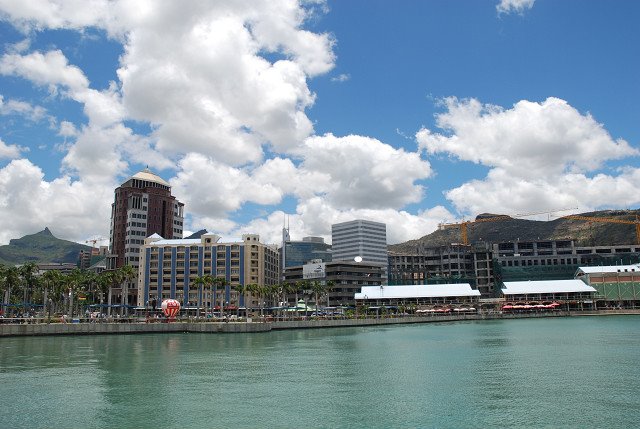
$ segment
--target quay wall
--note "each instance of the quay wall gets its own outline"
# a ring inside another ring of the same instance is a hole
[[[578,311],[571,312],[561,311],[550,313],[486,313],[459,315],[418,316],[393,317],[383,318],[347,319],[290,320],[266,322],[192,322],[154,323],[33,323],[26,324],[8,323],[0,323],[0,337],[20,336],[67,335],[137,334],[150,333],[177,333],[181,332],[202,333],[253,333],[268,332],[272,330],[328,328],[405,324],[422,323],[435,323],[450,322],[551,317],[610,315],[640,315],[640,309],[623,309],[617,310]]]

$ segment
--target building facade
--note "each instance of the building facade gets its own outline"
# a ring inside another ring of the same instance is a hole
[[[389,253],[389,284],[417,284],[440,283],[442,279],[457,279],[470,283],[481,292],[484,297],[499,296],[503,282],[535,280],[571,280],[578,267],[618,264],[632,264],[640,261],[640,245],[594,246],[576,246],[572,240],[542,240],[540,241],[523,241],[494,243],[478,242],[471,245],[456,244],[432,247],[421,246],[417,248],[415,253]]]
[[[328,262],[332,261],[332,256],[331,245],[324,242],[324,238],[320,237],[303,237],[302,241],[293,241],[291,240],[283,242],[281,249],[283,268],[303,265],[312,260],[321,260],[324,262]]]
[[[364,286],[382,286],[382,267],[378,264],[350,262],[346,261],[323,262],[318,260],[301,266],[289,267],[284,270],[284,282],[289,283],[296,283],[302,281],[309,282],[318,281],[324,284],[331,282],[333,285],[319,305],[327,304],[332,307],[355,305],[354,295]],[[288,298],[290,302],[296,301],[293,295]],[[310,287],[306,292],[310,294]]]
[[[113,269],[128,265],[138,268],[140,259],[140,250],[146,238],[154,234],[173,239],[182,239],[184,215],[184,204],[178,201],[171,193],[171,187],[167,182],[146,168],[130,178],[115,190],[115,196],[112,206],[110,236],[110,249],[111,257],[107,268]]]
[[[332,261],[355,261],[357,257],[362,262],[378,264],[383,270],[383,284],[387,283],[388,258],[387,247],[386,224],[378,222],[369,221],[360,219],[336,224],[332,224]]]
[[[199,307],[211,309],[223,302],[225,305],[256,308],[259,303],[249,294],[242,295],[234,290],[234,286],[251,284],[266,285],[278,284],[279,265],[277,248],[260,242],[258,234],[245,234],[240,241],[221,242],[221,237],[215,234],[207,233],[196,239],[164,239],[156,234],[146,239],[141,252],[141,259],[138,274],[138,306],[150,306],[152,302],[158,303],[165,299],[171,298],[180,301],[183,307]],[[225,284],[224,288],[216,291],[211,287],[203,287],[195,280],[205,275],[224,279]]]

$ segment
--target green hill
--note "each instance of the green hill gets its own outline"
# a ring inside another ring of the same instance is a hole
[[[540,221],[511,218],[501,220],[473,223],[468,225],[468,243],[483,241],[492,243],[514,241],[557,240],[569,239],[575,241],[577,246],[605,246],[637,243],[635,225],[561,218],[550,221]],[[432,247],[462,242],[459,228],[437,230],[419,239],[389,246],[389,250],[398,253],[412,253],[423,247]],[[607,210],[580,214],[579,216],[614,219],[628,221],[634,221],[640,214],[640,210]],[[500,216],[494,214],[480,214],[475,220]]]
[[[15,265],[22,264],[26,262],[45,263],[53,262],[56,263],[76,263],[81,250],[91,250],[92,247],[73,242],[56,238],[47,227],[43,231],[17,239],[12,239],[8,245],[0,246],[0,264],[7,265]]]

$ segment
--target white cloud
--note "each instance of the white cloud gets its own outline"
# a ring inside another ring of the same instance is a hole
[[[54,86],[61,85],[67,87],[71,90],[79,91],[87,88],[89,83],[83,72],[77,66],[69,65],[66,58],[62,52],[58,50],[54,50],[46,53],[36,52],[27,55],[13,54],[5,54],[0,60],[0,73],[7,75],[16,75],[29,80],[39,85],[48,86]]]
[[[46,118],[53,120],[47,114],[46,109],[40,106],[35,106],[23,101],[11,99],[5,101],[3,96],[0,94],[0,115],[20,115],[33,122],[38,122]]]
[[[434,133],[427,129],[420,130],[416,136],[419,146],[431,154],[445,153],[466,161],[474,162],[491,168],[486,178],[469,182],[446,192],[446,197],[464,214],[473,215],[482,212],[520,213],[578,206],[582,209],[610,206],[626,206],[640,202],[640,197],[634,197],[630,187],[631,179],[638,174],[634,169],[626,169],[617,176],[597,172],[610,161],[637,156],[640,152],[621,139],[614,140],[600,123],[588,114],[582,115],[565,101],[555,98],[549,98],[541,103],[522,101],[515,104],[512,109],[504,109],[498,106],[483,105],[477,100],[458,100],[450,97],[444,101],[445,112],[437,115],[437,124],[446,134]]]
[[[443,101],[447,111],[437,115],[436,124],[448,134],[435,134],[424,128],[417,133],[418,144],[430,154],[448,153],[461,159],[493,167],[499,167],[518,177],[536,178],[542,175],[590,171],[598,168],[607,161],[636,155],[640,152],[621,139],[613,140],[607,131],[589,115],[582,115],[565,101],[555,98],[549,98],[541,103],[532,102],[523,100],[515,104],[512,109],[506,110],[498,106],[483,105],[476,99],[461,100],[450,98]]]
[[[10,239],[37,232],[49,226],[57,237],[84,242],[89,236],[108,234],[109,224],[110,206],[113,196],[114,184],[107,184],[73,181],[68,177],[64,176],[49,182],[44,180],[44,172],[25,158],[12,161],[0,170],[0,218],[7,220],[0,233],[0,243],[7,243]]]
[[[496,9],[498,12],[498,14],[507,14],[512,13],[523,14],[526,10],[530,10],[533,6],[536,0],[500,0],[499,4],[496,5]]]
[[[331,81],[334,82],[338,82],[340,83],[348,81],[350,79],[350,75],[348,74],[344,74],[344,73],[337,76],[331,78]]]
[[[19,157],[21,152],[27,149],[16,145],[8,145],[0,139],[0,159],[4,159],[8,158],[10,159]]]
[[[303,159],[300,169],[314,174],[319,180],[312,184],[316,193],[324,195],[328,202],[338,208],[367,208],[371,209],[390,208],[400,208],[408,204],[420,201],[423,196],[423,188],[414,182],[431,176],[432,172],[429,162],[421,159],[418,153],[406,152],[372,138],[354,135],[339,137],[329,134],[311,137],[305,143],[304,148],[300,153]]]
[[[189,8],[169,2],[157,5],[153,18],[142,22],[130,33],[118,74],[122,83],[123,100],[132,118],[152,123],[156,128],[159,149],[171,153],[199,152],[223,162],[239,165],[249,162],[259,162],[263,156],[262,145],[268,143],[277,151],[287,151],[301,143],[314,130],[304,111],[315,101],[306,83],[306,78],[330,69],[333,65],[333,55],[328,36],[313,34],[299,29],[304,14],[295,2],[284,1],[274,3],[196,3]],[[282,54],[282,58],[269,62],[263,53]]]
[[[272,183],[262,183],[253,179],[248,171],[223,164],[201,154],[191,153],[179,161],[180,172],[171,181],[173,193],[185,204],[189,211],[200,217],[222,218],[230,212],[238,209],[246,202],[254,202],[258,204],[276,204],[280,202],[282,197],[282,191]]]

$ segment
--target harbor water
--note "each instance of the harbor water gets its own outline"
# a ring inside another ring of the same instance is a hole
[[[517,427],[541,428],[632,427],[640,426],[640,315],[502,320],[366,327],[277,331],[249,334],[197,334],[191,333],[1,338],[0,343],[0,426],[8,428],[261,428],[371,428],[416,427],[460,428]]]

